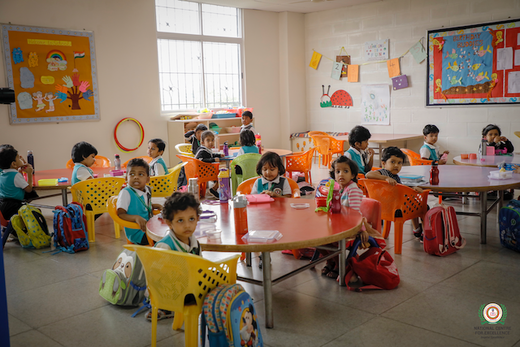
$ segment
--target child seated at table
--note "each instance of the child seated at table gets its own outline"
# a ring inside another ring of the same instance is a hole
[[[210,149],[214,147],[215,139],[215,134],[211,130],[207,130],[202,133],[201,137],[202,143],[197,152],[195,158],[207,163],[211,163],[218,162],[223,155],[219,153],[215,153]],[[212,196],[219,198],[218,187],[218,181],[215,181],[213,187],[209,189]]]
[[[185,139],[189,141],[191,143],[192,147],[192,151],[194,155],[196,154],[201,144],[201,135],[203,132],[208,130],[207,126],[203,124],[198,124],[195,129],[196,130],[191,130],[185,133],[184,135]]]
[[[251,194],[266,194],[272,197],[291,197],[292,191],[288,180],[283,176],[285,173],[285,168],[281,158],[277,153],[271,152],[267,152],[262,155],[256,167],[256,171],[258,175],[262,176],[255,181],[252,188]]]
[[[155,176],[164,175],[168,174],[168,169],[164,160],[162,156],[165,150],[166,144],[163,140],[158,138],[155,138],[149,141],[148,146],[147,152],[148,156],[152,157],[154,159],[149,163],[150,169],[150,176]]]
[[[246,111],[242,113],[242,121],[241,132],[247,130],[253,131],[254,135],[258,135],[259,134],[253,126],[252,122],[253,120],[253,116],[252,112],[248,111]]]
[[[256,141],[255,134],[250,130],[245,130],[240,132],[239,139],[241,147],[238,152],[237,156],[248,153],[254,153],[258,154],[259,153],[259,149],[256,145]]]
[[[94,146],[87,142],[82,141],[74,145],[71,152],[71,160],[75,163],[72,174],[71,185],[73,185],[81,181],[93,178],[93,172],[90,168],[95,162],[95,157],[98,153],[97,149]]]
[[[343,154],[348,158],[353,160],[357,164],[360,173],[365,174],[371,170],[373,165],[373,161],[374,153],[373,149],[368,148],[368,140],[370,139],[371,135],[370,131],[366,128],[362,126],[355,126],[349,133],[349,140],[350,148]]]
[[[151,195],[152,189],[146,184],[150,182],[149,170],[149,166],[147,162],[140,158],[135,158],[130,160],[127,166],[127,172],[126,176],[127,186],[119,192],[117,203],[117,214],[121,219],[139,224],[140,229],[124,228],[127,239],[134,244],[145,245],[149,244],[146,234],[146,224],[152,215],[152,209],[162,210],[162,206],[158,204],[152,204]]]
[[[438,161],[440,165],[446,164],[447,160],[445,159],[441,159],[442,155],[447,154],[450,152],[445,150],[441,156],[440,152],[439,147],[436,143],[438,139],[439,130],[437,126],[429,124],[424,127],[423,132],[425,142],[424,143],[420,150],[420,155],[422,159]]]
[[[508,154],[514,152],[514,146],[505,136],[501,136],[501,130],[497,125],[493,124],[488,124],[482,131],[482,135],[485,139],[487,143],[487,146],[493,146],[497,150],[501,150],[506,149]],[[479,146],[478,153],[481,153],[482,140]]]
[[[169,250],[193,254],[201,257],[201,250],[200,245],[194,234],[201,212],[200,204],[195,196],[190,193],[174,192],[171,196],[167,198],[162,211],[162,218],[169,228],[168,234],[160,241],[156,243],[154,247]],[[173,312],[165,310],[158,310],[158,320],[174,317]],[[151,309],[146,315],[147,320],[151,320]]]
[[[386,148],[383,152],[382,160],[383,168],[376,171],[371,171],[366,174],[366,178],[371,179],[386,180],[391,185],[401,184],[401,180],[398,174],[401,170],[406,157],[404,153],[397,147],[392,146]],[[423,228],[418,218],[413,218],[412,221],[414,235],[422,244],[423,240]],[[420,187],[411,187],[419,193],[423,191]]]

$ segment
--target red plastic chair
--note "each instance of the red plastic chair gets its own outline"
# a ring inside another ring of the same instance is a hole
[[[218,181],[219,163],[206,163],[198,159],[182,155],[177,155],[182,161],[188,163],[185,167],[185,173],[188,179],[191,178],[198,178],[199,192],[200,198],[204,198],[206,193],[207,182],[212,181]]]
[[[374,199],[363,197],[361,202],[360,211],[362,215],[366,218],[368,223],[375,229],[379,232],[381,232],[382,219],[381,218],[382,208],[380,202]]]
[[[315,149],[316,148],[312,148],[305,152],[299,152],[292,154],[294,155],[289,155],[285,157],[286,167],[285,166],[288,177],[292,179],[292,172],[300,172],[304,173],[306,181],[312,185],[311,169],[312,167],[312,159]]]
[[[385,221],[383,235],[385,239],[389,236],[391,222],[394,222],[395,254],[401,254],[402,248],[403,225],[408,220],[418,217],[424,218],[424,216],[427,211],[427,200],[430,190],[425,190],[420,194],[411,188],[400,184],[393,186],[382,180],[366,179],[361,180],[365,186],[369,194],[370,198],[374,199],[380,202],[382,206],[382,219]]]
[[[102,167],[109,168],[111,167],[111,163],[109,159],[106,157],[98,155],[96,155],[94,164],[90,167]],[[66,165],[67,168],[74,168],[75,163],[71,160],[73,159],[69,159]]]
[[[153,159],[152,157],[146,156],[140,156],[138,157],[133,158],[129,160],[128,160],[121,165],[122,170],[123,169],[126,169],[128,164],[130,160],[139,158],[144,160],[148,163],[150,163]]]

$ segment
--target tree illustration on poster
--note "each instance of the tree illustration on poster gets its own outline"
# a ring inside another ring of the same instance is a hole
[[[96,64],[94,46],[94,37],[92,32],[1,24],[3,43],[2,44],[9,88],[14,89],[16,101],[10,108],[10,124],[22,124],[44,122],[56,122],[86,120],[99,120],[99,113],[98,94],[96,74]]]

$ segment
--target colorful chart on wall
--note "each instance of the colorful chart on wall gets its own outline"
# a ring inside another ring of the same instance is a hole
[[[488,104],[515,104],[520,103],[520,19],[476,25],[441,29],[428,31],[427,106],[471,105]]]
[[[93,32],[2,24],[2,44],[9,87],[15,90],[16,102],[10,105],[10,124],[23,124],[45,122],[56,122],[86,120],[99,120],[99,114],[97,76]]]
[[[371,124],[390,125],[390,85],[363,85],[361,90],[362,98],[362,109],[363,115],[362,124]]]

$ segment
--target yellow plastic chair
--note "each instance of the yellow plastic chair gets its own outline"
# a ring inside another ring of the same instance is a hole
[[[109,159],[106,157],[98,155],[95,156],[95,161],[93,165],[90,167],[104,167],[109,168],[111,167],[111,163]],[[66,165],[66,168],[74,168],[75,164],[72,160],[73,159],[69,159]]]
[[[135,157],[126,161],[121,166],[122,169],[126,169],[128,164],[130,160],[135,159],[142,159],[149,163],[153,160],[153,158],[148,156],[138,156],[140,157]]]
[[[180,329],[185,316],[184,328],[185,336],[185,346],[198,346],[198,318],[201,312],[204,298],[209,291],[221,284],[227,283],[234,284],[236,280],[236,273],[238,254],[216,263],[195,255],[186,253],[135,245],[124,245],[127,250],[136,251],[142,263],[145,272],[152,310],[152,347],[156,347],[157,331],[157,316],[159,308],[175,312],[172,328],[176,330]]]
[[[182,155],[184,155],[190,157],[194,157],[194,155],[192,151],[192,145],[189,143],[183,143],[175,145],[175,149]]]
[[[106,204],[107,201],[111,196],[118,195],[122,187],[125,182],[125,178],[115,177],[103,177],[82,181],[75,184],[71,187],[71,190],[73,201],[81,203],[87,220],[87,226],[89,242],[95,242],[95,215],[108,212]],[[115,237],[120,239],[120,229],[115,224]],[[86,209],[88,204],[92,210]]]
[[[148,185],[152,188],[152,197],[166,197],[170,196],[178,189],[177,184],[178,178],[182,167],[188,163],[184,162],[177,165],[173,168],[169,169],[169,173],[166,175],[154,176],[150,177],[150,181]]]
[[[113,196],[108,199],[106,204],[108,212],[114,223],[114,227],[116,231],[116,234],[120,234],[121,228],[127,227],[133,229],[138,229],[141,227],[136,223],[127,221],[120,218],[117,214],[117,204],[118,196]],[[153,246],[155,242],[147,235],[149,246]],[[153,210],[153,214],[157,214],[161,212],[157,210]],[[130,240],[126,239],[128,244],[134,244]]]

